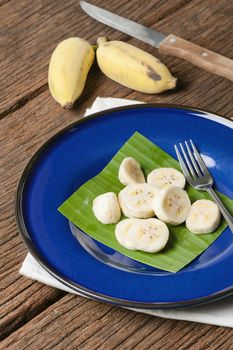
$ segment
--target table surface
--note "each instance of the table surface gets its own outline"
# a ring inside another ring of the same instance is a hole
[[[14,216],[14,197],[18,180],[25,165],[36,150],[51,136],[74,121],[82,117],[86,108],[91,105],[97,96],[135,99],[147,102],[172,103],[188,105],[224,115],[233,120],[233,84],[228,80],[205,72],[181,60],[159,54],[156,49],[96,22],[81,11],[77,0],[52,1],[46,0],[37,1],[25,0],[0,0],[0,34],[1,48],[0,52],[1,80],[0,98],[1,192],[1,264],[0,268],[1,288],[0,349],[107,349],[196,349],[233,349],[233,330],[226,328],[181,321],[170,320],[137,313],[62,292],[19,275],[18,271],[27,251],[19,235]],[[179,80],[177,90],[159,95],[147,95],[132,91],[115,83],[101,74],[96,64],[91,69],[85,89],[74,110],[63,110],[50,96],[47,84],[47,74],[49,58],[55,46],[62,40],[71,36],[79,36],[95,43],[98,36],[107,36],[112,39],[120,39],[133,44],[161,58]],[[123,0],[119,1],[93,0],[93,3],[152,28],[169,33],[174,33],[205,47],[216,51],[233,59],[232,37],[233,33],[233,2],[226,0],[217,1],[211,0],[156,0],[146,1]]]

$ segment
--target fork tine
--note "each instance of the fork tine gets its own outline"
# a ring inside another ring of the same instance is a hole
[[[198,163],[199,166],[205,175],[207,175],[211,176],[202,158],[194,144],[192,140],[190,138],[190,142],[194,153],[197,159]]]
[[[187,167],[186,166],[185,162],[184,162],[180,153],[178,149],[177,145],[174,145],[174,146],[178,160],[180,164],[182,170],[184,174],[184,175],[188,181],[192,180],[191,177],[190,173]]]
[[[198,166],[198,164],[194,157],[187,141],[185,141],[185,144],[188,151],[189,156],[191,160],[192,164],[195,169],[196,172],[199,177],[203,176]]]
[[[181,142],[180,145],[179,143],[181,149],[186,162],[190,172],[191,172],[192,175],[195,180],[197,177],[193,167],[189,160],[188,155],[187,157],[186,151],[185,151],[183,146]]]

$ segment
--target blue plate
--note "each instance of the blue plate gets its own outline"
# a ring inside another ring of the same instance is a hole
[[[130,262],[122,263],[126,268],[119,268],[112,263],[94,257],[72,234],[68,221],[57,210],[61,203],[66,199],[83,183],[100,172],[123,144],[136,130],[170,154],[175,157],[173,145],[186,139],[192,138],[205,158],[216,181],[217,189],[232,198],[233,194],[233,122],[210,113],[185,107],[162,105],[137,105],[128,107],[111,109],[86,118],[66,128],[54,136],[39,149],[26,166],[19,183],[16,199],[16,217],[21,234],[33,256],[57,279],[81,294],[100,300],[128,307],[148,308],[175,307],[196,305],[228,295],[233,292],[233,236],[228,227],[223,233],[206,251],[185,268],[174,274],[155,269],[135,271],[127,267]]]

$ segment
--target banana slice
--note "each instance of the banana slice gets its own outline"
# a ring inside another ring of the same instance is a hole
[[[133,250],[139,250],[152,253],[157,252],[163,249],[167,243],[169,236],[169,231],[166,224],[159,220],[154,218],[149,219],[126,219],[120,222],[116,225],[115,234],[117,241],[123,246],[128,249]]]
[[[128,249],[132,250],[136,250],[135,243],[135,229],[137,226],[137,222],[143,219],[134,219],[130,218],[132,219],[126,219],[119,222],[116,226],[115,231],[115,235],[118,242],[123,246]]]
[[[198,234],[204,234],[213,232],[218,226],[220,222],[221,216],[220,212],[217,205],[213,202],[209,200],[198,200],[192,204],[191,209],[187,218],[186,223],[186,227],[192,232]]]
[[[173,168],[156,168],[158,169],[154,169],[151,173],[150,172],[147,178],[147,183],[154,186],[159,189],[172,185],[179,187],[183,189],[185,186],[186,181],[184,175],[180,172],[177,170]]]
[[[122,162],[119,168],[119,172],[118,174],[119,180],[123,185],[127,185],[133,183],[146,183],[145,178],[140,166],[140,165],[135,159],[131,157],[126,157]]]
[[[118,198],[120,206],[124,215],[128,217],[139,218],[149,218],[154,216],[153,203],[154,197],[157,195],[158,191],[156,188],[145,183],[143,184],[130,184],[127,186],[119,193]]]
[[[93,202],[93,212],[95,216],[101,223],[106,224],[112,224],[116,223],[120,220],[121,216],[121,212],[116,194],[112,192],[108,192],[103,194],[96,197]]]
[[[167,223],[174,225],[178,225],[182,223],[187,219],[189,212],[191,208],[191,204],[190,200],[186,191],[176,186],[169,186],[160,190],[155,197],[153,204],[154,211],[156,216],[161,220]]]

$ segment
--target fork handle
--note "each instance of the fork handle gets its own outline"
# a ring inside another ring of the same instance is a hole
[[[222,214],[230,228],[233,234],[233,217],[230,213],[226,208],[225,206],[218,196],[212,188],[207,189],[207,191],[209,194],[214,200],[218,206]]]

